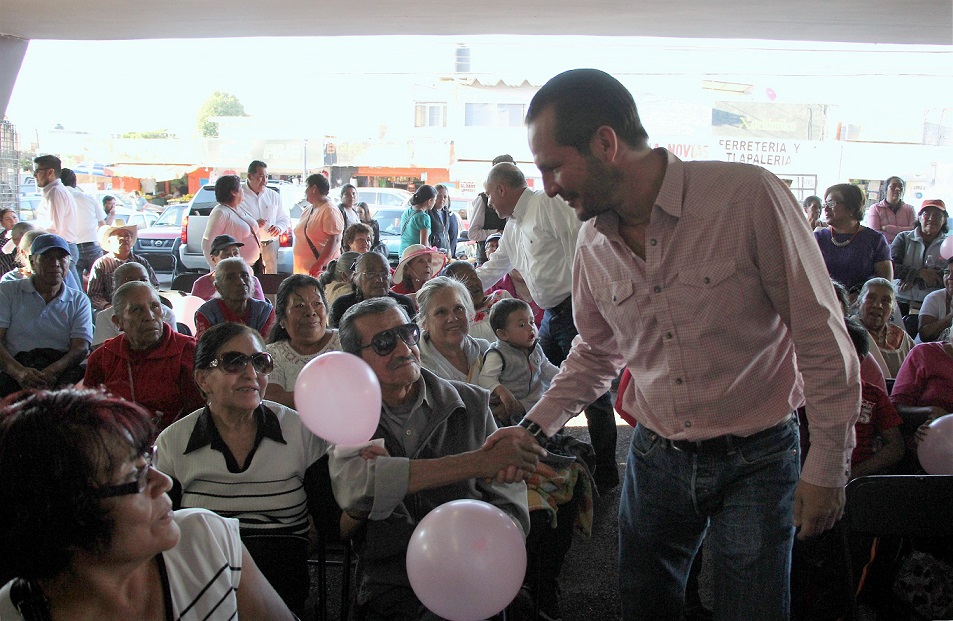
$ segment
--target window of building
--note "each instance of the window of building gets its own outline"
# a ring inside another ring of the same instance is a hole
[[[446,127],[447,107],[447,103],[431,102],[419,102],[415,104],[415,127]]]
[[[525,104],[489,103],[466,103],[465,108],[465,125],[480,127],[521,127],[525,116]]]

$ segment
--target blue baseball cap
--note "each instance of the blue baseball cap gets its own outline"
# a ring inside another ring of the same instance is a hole
[[[43,234],[35,238],[31,245],[30,252],[31,256],[36,255],[40,255],[51,249],[58,248],[63,250],[70,254],[70,248],[66,241],[62,238],[53,234]]]

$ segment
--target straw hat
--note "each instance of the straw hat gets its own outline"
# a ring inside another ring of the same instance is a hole
[[[121,230],[129,232],[131,239],[131,246],[134,246],[137,240],[138,226],[136,225],[118,224],[120,225],[106,225],[100,228],[98,234],[100,247],[107,248],[107,239],[114,233]]]
[[[415,258],[426,255],[430,255],[433,269],[432,271],[435,276],[442,269],[447,262],[447,257],[436,248],[424,246],[420,244],[412,244],[405,249],[402,255],[394,274],[394,282],[399,283],[403,281],[404,277],[404,270],[406,265]]]

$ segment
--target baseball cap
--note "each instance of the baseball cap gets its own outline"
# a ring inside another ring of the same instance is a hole
[[[235,245],[240,247],[245,245],[231,235],[223,234],[215,237],[212,242],[210,249],[210,254],[216,254],[228,246]]]
[[[63,250],[70,255],[70,248],[66,241],[62,238],[53,234],[44,234],[37,237],[31,245],[30,252],[31,256],[40,255],[51,249],[58,248]]]

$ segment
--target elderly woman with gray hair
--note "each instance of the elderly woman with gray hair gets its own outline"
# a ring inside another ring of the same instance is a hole
[[[165,428],[181,416],[201,407],[205,401],[193,379],[194,339],[176,332],[163,319],[164,308],[154,288],[148,282],[133,281],[120,285],[112,297],[113,322],[123,332],[118,336],[107,340],[89,356],[83,383],[88,388],[102,387],[113,394],[140,405],[150,412],[159,429]]]
[[[477,384],[483,356],[489,347],[489,341],[469,336],[469,325],[475,313],[471,296],[463,282],[444,276],[438,276],[426,282],[417,293],[417,302],[419,306],[417,321],[422,330],[419,346],[422,365],[442,378]]]
[[[870,354],[878,363],[886,379],[895,378],[905,358],[915,344],[906,331],[890,322],[896,298],[896,290],[893,281],[883,278],[872,278],[864,283],[858,296],[858,318],[867,330],[872,344],[877,346],[870,348]]]

